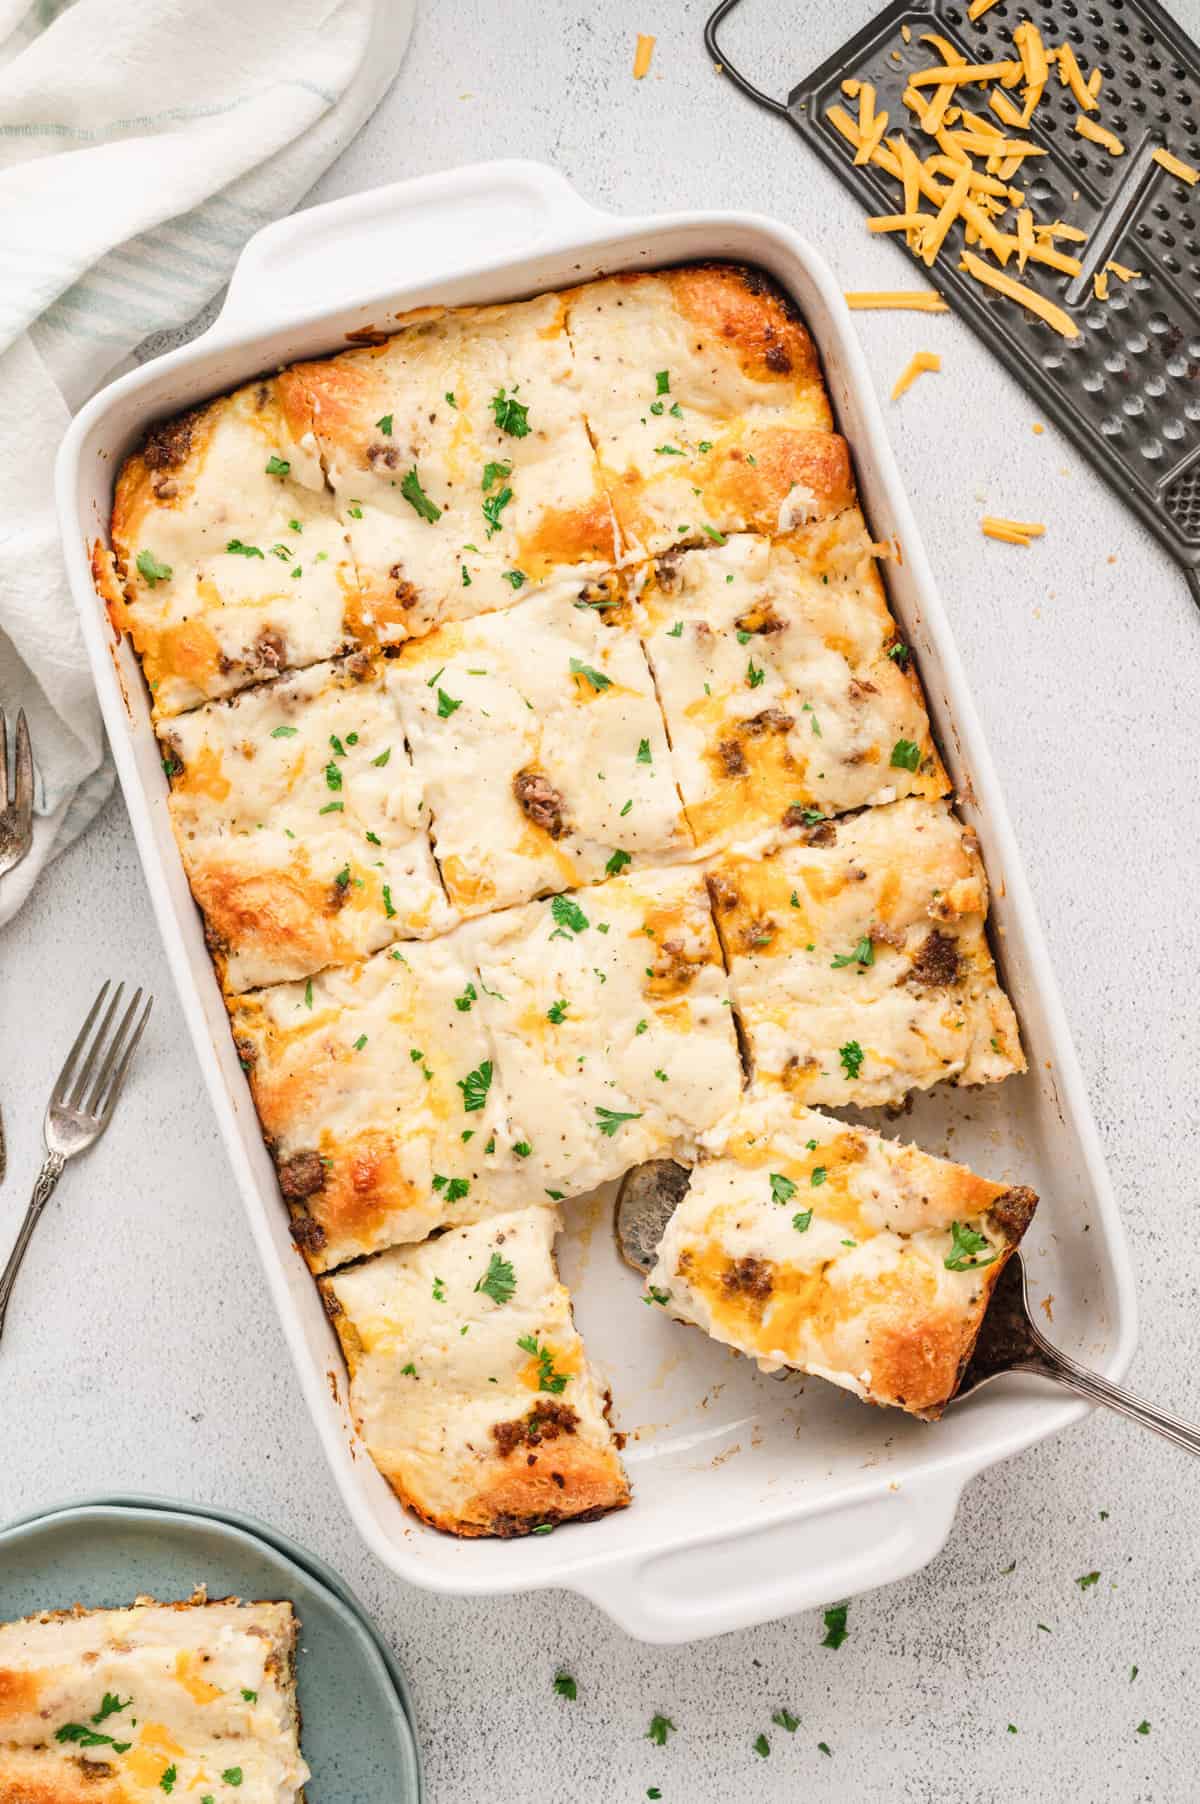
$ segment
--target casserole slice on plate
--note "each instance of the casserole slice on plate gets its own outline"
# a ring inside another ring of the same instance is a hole
[[[569,1296],[557,1278],[551,1250],[560,1219],[553,1205],[534,1205],[447,1233],[420,1246],[397,1249],[320,1281],[325,1304],[341,1341],[351,1378],[351,1409],[370,1454],[402,1501],[430,1524],[461,1536],[512,1536],[535,1532],[573,1518],[587,1520],[628,1503],[629,1491],[602,1396],[572,1322]]]
[[[207,1601],[202,1592],[189,1602],[161,1604],[144,1597],[128,1608],[52,1612],[0,1625],[0,1804],[149,1804],[169,1793],[193,1799],[244,1799],[259,1804],[300,1804],[309,1773],[300,1753],[294,1663],[299,1625],[289,1602]]]
[[[758,1361],[768,1371],[785,1365],[827,1379],[869,1401],[936,1418],[952,1397],[975,1342],[993,1287],[1033,1214],[1038,1199],[1031,1190],[991,1182],[960,1166],[809,1110],[791,1114],[784,1098],[751,1094],[738,1111],[708,1136],[685,1195],[666,1226],[646,1294],[652,1302]]]

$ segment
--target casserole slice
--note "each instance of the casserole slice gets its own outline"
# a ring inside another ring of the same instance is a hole
[[[436,855],[450,898],[465,914],[489,910],[603,879],[606,874],[691,849],[664,727],[647,662],[637,635],[609,618],[626,611],[609,585],[593,604],[584,596],[573,606],[542,595],[501,612],[444,627],[389,661],[386,679],[411,747],[416,773],[432,814]]]
[[[915,794],[933,798],[950,787],[932,740],[919,680],[888,611],[862,514],[852,505],[833,518],[804,527],[774,541],[740,534],[718,548],[668,553],[650,567],[641,592],[647,648],[663,706],[689,821],[701,845],[750,839],[756,832],[819,821],[822,816]]]
[[[726,978],[700,869],[683,867],[632,872],[602,885],[514,909],[470,926],[480,973],[480,1005],[496,1050],[516,1150],[524,1149],[524,1167],[532,1195],[562,1195],[585,1191],[678,1144],[687,1146],[734,1105],[742,1078]]]
[[[518,591],[565,573],[568,585],[613,563],[617,549],[612,508],[601,485],[576,386],[561,296],[547,295],[508,305],[420,313],[384,342],[318,362],[297,364],[280,378],[297,413],[307,413],[351,541],[367,609],[381,643],[424,634],[440,623],[511,605]]]
[[[728,961],[732,991],[758,1083],[787,1091],[795,1105],[899,1104],[909,1091],[947,1080],[970,1085],[999,1080],[1025,1068],[1015,1016],[999,985],[984,928],[988,888],[976,841],[944,802],[910,798],[801,831],[769,856],[730,851],[710,863],[709,880],[716,920]]]
[[[294,1663],[299,1624],[288,1602],[207,1601],[202,1590],[188,1603],[161,1604],[144,1597],[128,1608],[50,1612],[0,1625],[0,1804],[158,1804],[165,1792],[189,1798],[246,1799],[261,1804],[299,1804],[309,1772],[300,1754]]]
[[[557,1279],[551,1247],[560,1222],[553,1206],[534,1205],[447,1233],[418,1247],[397,1249],[321,1281],[323,1296],[348,1361],[351,1411],[372,1458],[401,1500],[427,1523],[460,1536],[516,1536],[574,1519],[589,1520],[629,1502],[629,1491],[607,1415],[607,1401],[589,1370],[565,1289]]]
[[[142,663],[158,719],[292,668],[305,666],[371,641],[374,633],[364,625],[351,555],[305,421],[289,413],[280,379],[263,379],[153,428],[138,452],[124,463],[117,482],[111,526],[113,557],[97,552],[95,574],[117,629],[129,631]]]
[[[229,1001],[233,1031],[292,1218],[292,1233],[313,1271],[320,1271],[396,1243],[420,1240],[445,1223],[472,1220],[512,1198],[502,1185],[516,1177],[493,1042],[480,1006],[478,974],[460,930],[436,940],[410,943],[299,982],[249,992]]]
[[[428,837],[428,813],[378,661],[355,654],[243,691],[231,700],[212,703],[160,725],[174,831],[224,984],[230,992],[309,975],[327,964],[352,962],[396,939],[442,931],[453,921],[434,863]]]
[[[826,1379],[865,1399],[929,1418],[938,1416],[953,1396],[978,1334],[993,1287],[1038,1203],[1033,1191],[989,1181],[960,1166],[806,1109],[791,1114],[783,1098],[752,1093],[739,1110],[708,1136],[685,1195],[666,1226],[646,1295],[669,1313],[757,1360],[766,1371],[786,1365]]]
[[[759,271],[738,265],[705,262],[663,271],[620,275],[585,285],[565,296],[578,390],[625,544],[640,553],[658,553],[677,543],[709,543],[715,534],[747,530],[769,533],[841,510],[854,496],[847,445],[833,432],[830,407],[814,346],[792,303]]]

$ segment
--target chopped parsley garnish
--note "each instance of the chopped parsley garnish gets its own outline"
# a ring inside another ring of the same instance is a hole
[[[875,956],[873,943],[869,935],[864,935],[851,952],[837,955],[831,960],[831,968],[837,969],[856,964],[862,969],[873,965]]]
[[[901,738],[894,743],[890,758],[890,767],[902,768],[914,773],[918,768],[920,759],[920,750],[917,743]]]
[[[313,1006],[313,983],[310,977],[306,983],[304,999],[306,1007],[311,1010]]]
[[[655,377],[656,387],[656,392],[659,396],[670,392],[670,388],[669,371],[663,370],[656,373]]]
[[[783,1174],[771,1173],[769,1178],[772,1200],[775,1204],[784,1205],[795,1195],[796,1185]]]
[[[487,535],[489,539],[501,529],[502,523],[500,516],[503,510],[512,499],[513,493],[512,488],[507,485],[497,493],[486,498],[481,506],[488,528]]]
[[[462,704],[461,699],[452,698],[440,686],[437,691],[438,707],[437,712],[439,718],[449,718]]]
[[[457,409],[458,405],[453,391],[445,391],[444,396],[445,401],[453,408]]]
[[[596,1125],[604,1136],[611,1138],[615,1136],[620,1126],[626,1122],[642,1118],[642,1112],[618,1112],[596,1105]]]
[[[951,1271],[960,1272],[986,1267],[998,1258],[997,1252],[993,1251],[986,1236],[974,1230],[964,1223],[953,1221],[951,1225],[952,1246],[944,1261],[945,1268]]]
[[[242,1688],[241,1693],[243,1701],[250,1703],[256,1703],[258,1700],[258,1693],[254,1690]]]
[[[243,1769],[239,1766],[226,1769],[222,1772],[221,1777],[224,1783],[234,1787],[240,1787],[243,1782]]]
[[[125,1753],[132,1744],[128,1742],[118,1742],[112,1737],[80,1723],[71,1722],[63,1725],[55,1732],[55,1739],[60,1743],[74,1743],[83,1747],[112,1746],[115,1752]]]
[[[569,667],[572,675],[584,677],[596,692],[601,692],[613,685],[610,678],[576,658],[572,657],[569,661]]]
[[[802,704],[802,711],[807,711],[810,715],[810,723],[812,732],[815,736],[819,737],[823,736],[819,722],[811,703],[806,702]]]
[[[532,1145],[528,1141],[522,1140],[513,1144],[513,1151],[518,1157],[527,1158],[532,1152]]]
[[[847,1638],[847,1622],[848,1604],[841,1604],[827,1609],[824,1613],[824,1619],[826,1634],[820,1645],[835,1649],[839,1648]]]
[[[344,890],[349,886],[350,880],[350,872],[349,865],[345,865],[336,875],[334,881],[338,888]]]
[[[504,480],[511,474],[512,466],[510,462],[490,461],[484,467],[481,485],[482,490],[486,493],[499,482]]]
[[[619,849],[614,851],[606,863],[605,868],[606,875],[613,877],[617,876],[622,870],[632,862],[631,855],[626,851]]]
[[[158,561],[150,550],[142,550],[137,556],[136,565],[139,572],[152,589],[158,582],[169,580],[173,573],[172,567]]]
[[[652,755],[649,740],[644,738],[639,741],[635,762],[646,765],[652,765]]]
[[[898,641],[889,648],[886,655],[903,669],[907,669],[911,654],[908,646]]]
[[[574,1702],[577,1698],[577,1682],[571,1675],[560,1671],[553,1680],[553,1688],[556,1694]]]
[[[227,553],[244,556],[248,558],[264,558],[264,552],[258,547],[246,544],[237,538],[229,540],[226,546]]]
[[[649,410],[652,415],[657,416],[662,416],[665,411],[665,403],[661,400],[656,400],[650,404]]]
[[[783,1707],[780,1711],[773,1713],[771,1720],[775,1725],[784,1729],[789,1733],[794,1733],[799,1726],[799,1720],[787,1709]]]
[[[839,1057],[845,1076],[850,1079],[856,1079],[860,1074],[864,1056],[863,1050],[857,1041],[852,1040],[839,1047]]]
[[[461,586],[466,587],[471,586],[472,580],[464,563],[460,568],[461,570]]]
[[[554,1002],[546,1012],[548,1020],[557,1025],[562,1023],[568,1012],[568,1004],[563,998]]]
[[[406,1365],[401,1368],[401,1375],[417,1377],[417,1373],[416,1368],[414,1363],[410,1361]]]
[[[106,1691],[103,1696],[101,1705],[98,1711],[92,1715],[90,1720],[94,1724],[99,1724],[105,1720],[111,1715],[119,1713],[129,1707],[132,1702],[132,1696],[128,1699],[121,1701],[119,1697]]]
[[[513,569],[502,573],[502,579],[509,583],[515,591],[520,589],[526,581],[525,573],[518,569]]]
[[[648,1031],[649,1022],[643,1019],[638,1022],[635,1028],[635,1035],[640,1035]]]
[[[327,786],[332,790],[337,791],[342,788],[342,774],[337,764],[332,761],[326,765],[324,773]]]
[[[807,1232],[813,1219],[813,1212],[811,1208],[805,1211],[798,1212],[792,1219],[792,1226],[799,1233]]]
[[[562,1394],[571,1374],[554,1372],[553,1356],[549,1348],[540,1345],[535,1336],[527,1335],[518,1338],[516,1345],[538,1361],[538,1390],[557,1395]]]
[[[756,1754],[763,1758],[769,1757],[770,1752],[770,1746],[768,1738],[765,1734],[760,1732],[752,1745]]]
[[[647,1294],[642,1300],[648,1304],[655,1304],[665,1307],[670,1300],[672,1292],[665,1290],[653,1285],[649,1285]]]
[[[460,1200],[469,1193],[469,1180],[457,1177],[449,1178],[443,1174],[434,1174],[432,1184],[435,1191],[444,1192],[444,1200],[450,1203]]]
[[[360,519],[363,517],[362,506],[360,501],[354,500],[349,503],[347,510],[351,518]]]
[[[476,1292],[488,1295],[498,1306],[507,1304],[515,1293],[516,1279],[513,1265],[493,1251],[487,1270],[474,1287]]]
[[[368,1036],[364,1033],[359,1036],[354,1043],[354,1049],[359,1052],[364,1048],[368,1041]]]
[[[394,906],[389,885],[385,884],[382,887],[382,893],[385,910],[385,916],[389,919],[394,917],[398,913]]]
[[[560,928],[568,928],[576,934],[588,928],[589,922],[579,905],[569,896],[559,894],[552,899],[551,912],[554,920]]]
[[[474,984],[468,981],[462,994],[454,999],[457,1012],[469,1012],[473,1004],[477,999],[477,993]]]
[[[682,456],[684,453],[681,448],[668,444],[664,444],[659,446],[655,447],[656,454],[665,455],[677,455]],[[686,527],[680,527],[681,531],[686,530]]]
[[[332,812],[337,812],[344,811],[344,803],[341,801],[331,801],[320,808],[318,812],[322,816]]]
[[[391,752],[391,747],[389,746],[371,761],[373,767],[380,768],[385,767],[390,760]]]
[[[632,798],[625,802],[620,811],[621,818],[627,817],[631,810],[633,805]]]
[[[389,412],[379,418],[376,422],[377,428],[386,436],[392,436],[393,432],[393,414]]]
[[[432,1299],[439,1302],[445,1302],[445,1281],[436,1275],[433,1280],[432,1289]]]
[[[168,1794],[173,1792],[178,1776],[176,1764],[171,1763],[162,1774],[159,1780],[159,1788]]]
[[[683,621],[677,621],[667,632],[667,636],[678,638],[682,637],[683,627]]]
[[[723,545],[727,542],[726,535],[721,532],[710,524],[706,523],[702,523],[702,531],[715,543],[719,545]]]
[[[751,688],[756,688],[763,683],[765,674],[763,668],[755,666],[753,658],[748,661],[746,676],[747,685]]]
[[[289,738],[297,735],[298,731],[296,727],[288,725],[281,725],[273,729],[270,736],[273,738]]]
[[[665,1746],[669,1734],[675,1731],[676,1727],[672,1720],[662,1715],[657,1714],[652,1717],[646,1737],[659,1746]]]
[[[823,1166],[817,1166],[812,1170],[810,1181],[812,1187],[820,1187],[826,1182],[827,1176],[827,1168]]]
[[[486,1060],[468,1074],[464,1080],[457,1080],[457,1087],[462,1091],[464,1111],[469,1112],[479,1112],[485,1107],[493,1075],[493,1065],[491,1060]]]
[[[419,477],[417,468],[415,464],[402,480],[400,486],[401,493],[422,519],[431,524],[440,519],[442,511],[424,492]]]
[[[265,469],[266,473],[282,477],[289,474],[291,466],[289,461],[272,454],[268,460]]]
[[[502,386],[490,402],[495,424],[501,431],[518,438],[526,437],[531,430],[528,424],[528,408],[516,400],[514,396],[508,396]]]

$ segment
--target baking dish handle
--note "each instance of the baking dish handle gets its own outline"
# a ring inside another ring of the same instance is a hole
[[[585,201],[558,171],[534,161],[513,159],[475,165],[392,184],[296,212],[265,227],[249,240],[234,270],[222,311],[207,336],[224,339],[261,327],[264,321],[283,323],[388,295],[419,276],[432,281],[456,273],[467,260],[473,271],[509,262],[551,245],[558,234],[572,235],[609,217]]]
[[[577,1588],[635,1638],[652,1643],[680,1643],[752,1626],[835,1602],[904,1577],[926,1565],[942,1549],[954,1521],[962,1484],[945,1479],[908,1482],[882,1497],[872,1496],[830,1510],[608,1567],[574,1583]]]

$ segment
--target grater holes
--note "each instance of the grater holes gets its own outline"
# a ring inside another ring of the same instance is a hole
[[[1164,494],[1163,501],[1167,512],[1189,537],[1200,536],[1200,468],[1194,465],[1179,476]]]

